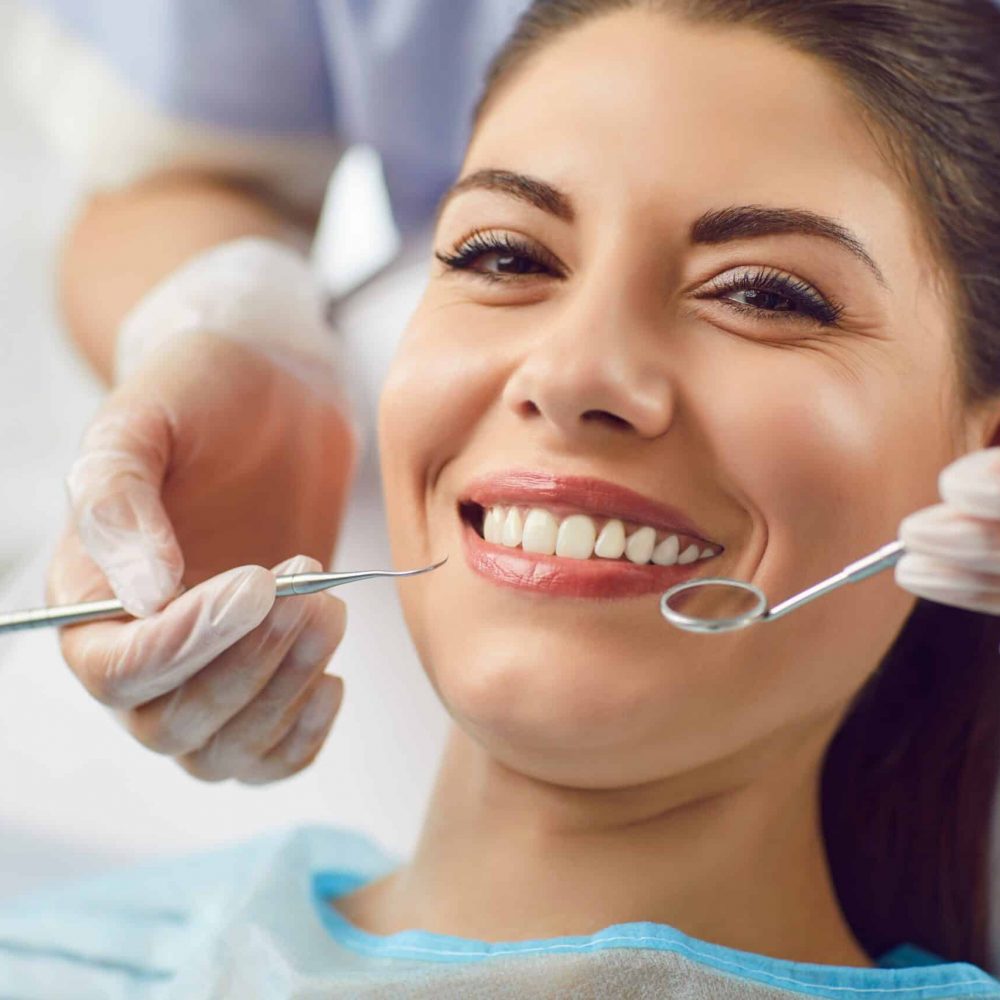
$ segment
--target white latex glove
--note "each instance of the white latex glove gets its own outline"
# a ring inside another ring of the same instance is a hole
[[[273,571],[251,565],[228,570],[184,592],[157,614],[140,620],[95,622],[61,629],[61,644],[65,656],[93,696],[115,710],[119,721],[147,748],[172,757],[193,776],[211,781],[233,778],[249,784],[267,783],[294,774],[313,761],[330,729],[343,697],[343,679],[323,672],[343,636],[346,623],[346,606],[327,592],[275,599],[275,577],[284,573],[321,572],[320,561],[299,555],[276,565]],[[48,592],[50,603],[108,598],[111,592],[80,548],[79,536],[70,528],[64,536]]]
[[[939,490],[944,503],[925,508],[906,517],[901,522],[898,536],[908,550],[895,566],[895,579],[900,586],[916,595],[936,602],[992,614],[1000,614],[1000,446],[968,453],[947,466],[939,476]]]
[[[323,324],[322,299],[303,260],[286,248],[261,240],[243,240],[200,255],[152,291],[124,322],[117,369],[122,381],[108,396],[84,437],[83,448],[67,479],[73,515],[50,567],[46,602],[56,604],[117,596],[129,611],[147,620],[87,623],[60,629],[62,652],[78,678],[95,697],[118,710],[125,725],[146,745],[175,757],[192,773],[207,779],[271,780],[304,766],[320,746],[301,734],[322,740],[339,702],[340,680],[319,676],[343,634],[346,608],[327,593],[274,601],[274,578],[266,569],[299,552],[310,557],[298,569],[320,571],[331,557],[357,455],[357,437],[339,378],[333,335]],[[286,735],[296,745],[277,750]],[[190,589],[165,606],[182,585]]]

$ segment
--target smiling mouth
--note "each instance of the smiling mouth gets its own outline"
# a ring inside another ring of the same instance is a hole
[[[465,562],[475,573],[500,586],[556,596],[595,598],[618,598],[662,591],[686,580],[723,551],[723,547],[707,539],[694,521],[679,509],[608,480],[520,468],[487,473],[472,480],[456,501]]]
[[[520,504],[492,504],[485,506],[470,500],[459,503],[459,516],[484,542],[523,553],[583,561],[624,561],[636,566],[647,565],[665,566],[686,565],[714,557],[722,551],[721,547],[704,543],[694,536],[665,530],[635,522],[556,507]]]
[[[533,532],[551,531],[551,527],[539,526],[542,517],[531,513],[540,510],[554,518],[554,514],[544,508],[529,508],[522,527],[521,544],[513,545],[487,539],[487,511],[483,506],[471,501],[463,501],[458,508],[462,547],[466,563],[477,575],[498,586],[553,597],[616,599],[663,592],[670,587],[694,577],[707,557],[664,565],[651,560],[637,562],[625,551],[621,557],[559,555],[569,546],[580,544],[579,553],[584,551],[583,544],[573,536],[575,531],[589,532],[586,525],[573,521],[567,530],[562,525],[573,518],[588,515],[568,514],[562,520],[555,534],[555,552],[531,551]],[[632,544],[632,557],[641,558],[652,543],[640,526],[628,538],[641,537]],[[529,550],[524,548],[524,525],[527,525]]]

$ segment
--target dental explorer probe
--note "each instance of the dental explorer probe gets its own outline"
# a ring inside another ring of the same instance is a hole
[[[0,613],[0,633],[47,626],[64,626],[85,622],[131,616],[117,599],[109,599],[21,611]],[[276,580],[276,597],[282,597],[309,594],[362,580],[378,577],[403,577],[421,574],[436,569],[447,561],[447,556],[440,561],[422,568],[404,571],[362,571],[331,573],[302,573],[278,576]]]

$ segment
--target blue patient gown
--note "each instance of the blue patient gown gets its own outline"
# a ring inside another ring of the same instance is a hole
[[[279,832],[210,852],[138,866],[35,893],[0,907],[0,996],[6,1000],[167,1000],[253,1000],[351,998],[491,1000],[495,998],[671,998],[675,1000],[756,1000],[807,997],[913,1000],[966,997],[1000,998],[1000,983],[969,963],[943,963],[920,949],[902,945],[881,958],[878,969],[847,968],[776,960],[699,941],[661,923],[630,923],[611,926],[590,935],[496,944],[414,930],[383,936],[360,931],[339,914],[330,901],[399,865],[362,835],[336,828],[308,827]]]

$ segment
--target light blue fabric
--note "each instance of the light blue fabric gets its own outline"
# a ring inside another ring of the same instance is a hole
[[[895,948],[872,969],[816,965],[771,959],[699,941],[661,923],[632,923],[610,926],[592,935],[496,944],[414,930],[379,937],[352,926],[329,901],[393,869],[399,862],[361,835],[337,828],[309,827],[283,831],[206,853],[139,866],[28,896],[0,907],[0,996],[19,998],[141,998],[145,1000],[197,1000],[210,997],[265,998],[363,996],[420,997],[664,996],[677,997],[863,997],[869,1000],[925,1000],[960,997],[1000,998],[1000,983],[969,964],[943,962],[913,946]],[[587,982],[588,992],[565,991],[557,984]]]
[[[367,142],[381,154],[390,198],[399,228],[408,232],[425,225],[441,194],[456,176],[469,133],[469,120],[489,59],[509,33],[528,0],[162,0],[35,0],[35,5],[53,14],[65,27],[96,50],[127,84],[162,111],[184,120],[249,131],[288,134],[331,134],[348,142]]]

